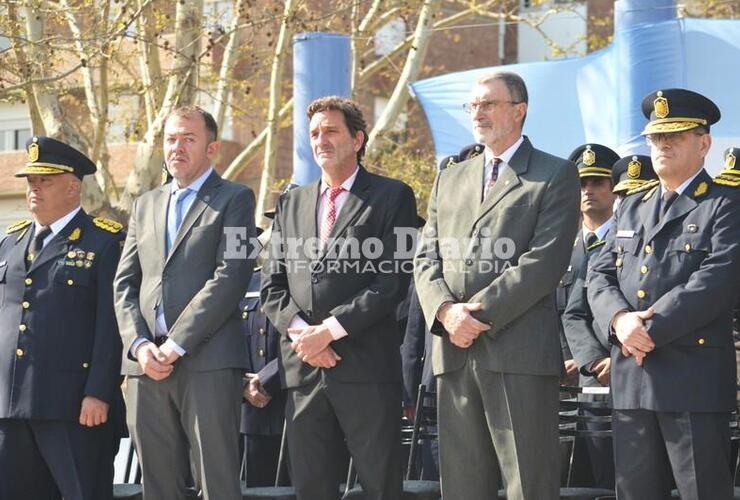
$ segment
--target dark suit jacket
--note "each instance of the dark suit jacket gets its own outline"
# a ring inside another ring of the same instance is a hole
[[[419,384],[424,384],[428,391],[436,391],[436,383],[431,364],[432,337],[427,327],[417,293],[413,281],[408,292],[409,301],[408,318],[403,342],[401,346],[401,355],[404,391],[403,392],[403,402],[405,407],[412,407],[416,405]]]
[[[655,350],[647,354],[643,367],[638,367],[633,359],[625,358],[617,346],[612,348],[611,384],[615,409],[642,409],[671,412],[694,411],[700,412],[729,411],[735,408],[735,390],[736,370],[732,334],[732,313],[740,284],[740,204],[737,190],[715,184],[703,170],[674,202],[665,217],[659,221],[660,194],[658,189],[631,196],[622,201],[616,213],[616,222],[608,234],[606,244],[593,264],[588,286],[588,298],[602,331],[609,332],[612,318],[619,310],[645,310],[652,306],[656,312],[645,325],[656,346]]]
[[[559,376],[562,368],[555,290],[567,266],[578,224],[580,199],[578,175],[573,163],[535,149],[526,137],[482,204],[484,157],[480,155],[439,172],[430,198],[428,220],[416,256],[415,276],[417,291],[431,332],[437,335],[433,340],[433,365],[435,375],[460,369],[472,355],[483,368],[501,372]],[[469,349],[460,349],[450,342],[435,316],[443,302],[481,302],[484,310],[473,314],[492,328],[480,336]],[[462,255],[440,254],[440,243],[468,242]]]
[[[572,359],[573,355],[565,333],[565,326],[563,323],[563,314],[567,306],[570,297],[579,271],[582,267],[586,257],[585,244],[579,230],[574,242],[569,264],[556,289],[556,307],[561,320],[560,323],[560,339],[562,355],[564,360]]]
[[[319,376],[320,370],[303,363],[291,349],[287,329],[296,313],[310,324],[319,324],[329,316],[334,316],[349,335],[330,344],[342,359],[333,369],[325,370],[328,381],[355,382],[400,382],[400,338],[396,318],[396,307],[406,293],[409,279],[411,251],[397,256],[397,237],[393,229],[403,226],[409,234],[416,234],[416,209],[414,196],[410,187],[398,181],[372,174],[361,167],[330,235],[341,248],[350,249],[352,239],[361,245],[365,242],[381,241],[383,252],[376,256],[359,255],[355,258],[338,258],[344,251],[327,252],[315,260],[305,245],[299,245],[295,252],[280,252],[279,245],[285,245],[292,240],[318,237],[316,215],[320,181],[289,191],[279,200],[273,226],[273,239],[270,246],[270,259],[262,270],[262,302],[269,319],[281,333],[281,376],[286,387],[297,387],[311,382]]]
[[[113,310],[112,284],[124,233],[113,233],[94,224],[92,218],[82,210],[43,248],[27,272],[24,262],[25,254],[34,230],[33,225],[8,235],[0,244],[0,418],[46,419],[78,421],[83,396],[92,396],[111,404],[111,420],[122,407],[119,375],[120,369],[121,342]]]
[[[597,360],[610,356],[611,345],[607,334],[602,331],[600,325],[595,319],[587,298],[587,275],[591,260],[600,252],[601,245],[589,251],[581,267],[577,271],[568,302],[562,318],[565,334],[574,358],[582,376],[581,382],[587,386],[601,386],[590,371],[591,365]]]
[[[157,305],[162,301],[170,338],[188,352],[179,362],[195,370],[246,367],[247,354],[241,331],[239,304],[252,272],[251,248],[243,239],[254,237],[254,195],[249,188],[223,179],[214,171],[202,186],[185,217],[169,254],[165,256],[166,218],[171,186],[167,184],[144,194],[134,202],[129,223],[129,230],[115,281],[116,312],[124,346],[123,373],[127,375],[141,375],[142,371],[128,351],[139,336],[153,339]]]
[[[270,402],[263,408],[256,407],[246,401],[242,402],[242,407],[240,432],[244,434],[270,436],[281,435],[285,416],[285,393],[281,387],[277,365],[280,354],[279,345],[280,335],[268,320],[260,303],[259,293],[260,287],[260,274],[256,271],[252,276],[247,293],[239,305],[242,312],[242,321],[248,354],[248,366],[246,371],[252,373],[262,372],[261,382],[265,390],[271,397]],[[264,375],[269,371],[270,375]]]

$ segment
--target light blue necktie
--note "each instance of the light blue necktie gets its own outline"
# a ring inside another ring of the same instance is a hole
[[[180,190],[174,195],[175,199],[174,216],[172,218],[173,212],[170,208],[169,212],[167,224],[167,254],[171,248],[175,240],[183,220],[187,205],[186,201],[195,191],[186,187],[185,189]]]

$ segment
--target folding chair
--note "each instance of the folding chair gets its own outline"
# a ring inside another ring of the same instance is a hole
[[[281,486],[282,479],[287,471],[286,451],[287,449],[287,423],[284,422],[278,461],[274,486],[266,487],[256,487],[246,488],[246,469],[246,449],[245,451],[242,466],[242,500],[263,500],[267,499],[274,500],[294,500],[297,498],[293,486]]]
[[[410,445],[408,463],[403,486],[403,500],[439,500],[441,496],[440,484],[436,481],[427,481],[414,478],[415,464],[419,449],[424,441],[437,439],[436,426],[437,422],[436,409],[436,395],[426,390],[423,384],[418,389],[416,408],[416,414],[410,436],[402,429],[402,445]],[[354,467],[352,458],[350,458],[346,484],[342,500],[358,499],[364,499],[365,495],[361,485],[357,485],[357,473]]]
[[[141,470],[138,463],[138,459],[135,452],[132,440],[129,438],[122,438],[117,456],[115,462],[116,464],[120,463],[122,458],[124,464],[123,471],[116,471],[116,481],[121,480],[121,483],[116,482],[113,486],[113,498],[116,500],[141,500],[143,497],[143,489],[141,483]]]
[[[605,488],[587,487],[571,487],[570,483],[572,475],[575,446],[576,440],[585,438],[600,439],[611,439],[611,412],[607,415],[593,415],[589,410],[610,410],[610,404],[605,401],[586,401],[579,399],[580,395],[597,394],[608,395],[609,387],[560,387],[561,396],[559,414],[559,436],[561,442],[571,442],[571,447],[566,486],[560,489],[560,498],[572,500],[592,500],[599,497],[614,495],[614,491]],[[605,430],[597,430],[586,428],[587,423],[607,424]]]

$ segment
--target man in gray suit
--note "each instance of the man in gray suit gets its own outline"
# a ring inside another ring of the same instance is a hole
[[[299,500],[338,500],[340,459],[337,450],[345,440],[368,500],[400,500],[402,492],[402,467],[400,461],[401,375],[399,344],[401,337],[396,319],[396,308],[407,292],[411,269],[410,252],[398,248],[397,228],[405,228],[406,234],[415,235],[417,218],[414,194],[407,184],[370,173],[360,164],[367,140],[366,125],[359,108],[351,101],[337,97],[316,99],[309,107],[311,148],[323,174],[320,180],[285,193],[278,201],[268,263],[263,267],[261,298],[265,312],[281,334],[281,377],[288,394],[286,413],[291,476]]]
[[[165,161],[174,181],[142,195],[133,203],[129,229],[115,281],[116,312],[124,347],[123,372],[127,377],[128,423],[143,470],[144,498],[152,500],[182,500],[190,472],[188,456],[192,457],[196,485],[206,500],[240,500],[238,439],[242,382],[241,375],[248,358],[241,332],[238,305],[254,268],[245,240],[254,236],[254,194],[246,187],[221,179],[210,165],[218,149],[217,126],[212,116],[198,107],[187,107],[174,110],[166,121],[164,137]]]
[[[480,500],[494,498],[501,483],[497,467],[499,462],[509,499],[557,500],[559,484],[558,455],[558,384],[562,363],[554,291],[567,265],[578,223],[579,199],[578,173],[572,163],[535,149],[521,132],[527,110],[527,89],[517,74],[500,72],[485,76],[474,84],[470,102],[464,106],[472,114],[475,139],[486,146],[484,154],[440,172],[430,198],[428,220],[416,259],[415,277],[418,293],[433,338],[433,369],[438,378],[440,461],[443,497],[453,499]]]

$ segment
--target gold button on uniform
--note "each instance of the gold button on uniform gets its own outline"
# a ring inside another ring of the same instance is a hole
[[[651,245],[646,245],[644,248],[644,250],[646,254],[650,254],[652,253],[652,249]]]
[[[705,343],[705,339],[703,338],[699,338],[698,341],[697,341],[699,345],[704,345]]]
[[[21,332],[25,332],[27,330],[27,326],[24,324],[20,324],[19,327],[19,331]]]
[[[685,246],[685,251],[688,252],[691,250],[691,245],[687,243]]]
[[[28,286],[30,286],[33,282],[34,281],[30,278],[26,278],[25,280],[25,284]]]
[[[265,351],[262,349],[261,348],[258,352],[258,353],[260,357],[264,357],[265,355]]]
[[[260,328],[259,331],[259,332],[261,335],[265,335],[265,333],[266,333],[264,328]]]
[[[82,362],[82,367],[86,369],[87,368],[89,367],[89,363],[85,362],[83,364]]]
[[[641,274],[647,274],[649,269],[648,268],[647,266],[643,265],[640,269]]]
[[[245,310],[242,314],[242,319],[248,319],[249,313],[246,311]]]
[[[74,282],[72,279],[68,279],[67,282],[68,285],[71,286],[75,283]]]
[[[18,357],[22,357],[24,355],[24,351],[20,348],[16,350],[16,356]]]
[[[615,262],[615,265],[617,268],[622,267],[623,263],[623,259],[621,258],[617,258]]]
[[[27,301],[23,301],[22,304],[22,308],[24,309],[28,309],[30,307],[30,303]]]
[[[637,293],[637,297],[641,299],[644,299],[647,295],[647,293],[643,290],[638,290]]]

